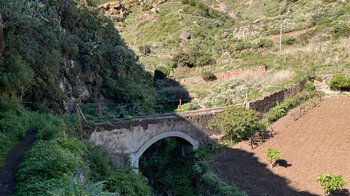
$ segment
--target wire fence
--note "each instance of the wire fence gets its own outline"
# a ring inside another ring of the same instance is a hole
[[[92,102],[86,103],[80,102],[80,103],[68,104],[70,108],[68,111],[73,114],[77,113],[76,104],[78,104],[79,109],[84,117],[89,121],[100,119],[100,120],[122,118],[127,118],[133,116],[140,116],[149,114],[144,109],[141,101],[132,103],[100,102]],[[153,108],[152,108],[155,114],[161,114],[166,113],[173,112],[177,109],[182,110],[182,105],[191,101],[191,98],[184,98],[182,99],[178,99],[162,101],[157,101]],[[35,110],[39,109],[41,110],[45,110],[45,106],[53,106],[49,103],[33,102],[25,101],[21,101],[22,105],[28,109]]]

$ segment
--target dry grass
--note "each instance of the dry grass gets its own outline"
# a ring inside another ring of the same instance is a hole
[[[245,74],[241,76],[231,80],[223,82],[213,82],[212,85],[206,85],[206,89],[201,88],[201,92],[207,92],[200,97],[200,105],[205,105],[203,106],[210,107],[223,106],[228,104],[228,96],[233,103],[242,102],[246,94],[248,93],[250,99],[256,98],[264,93],[273,89],[279,90],[278,87],[294,79],[295,75],[295,72],[288,70],[272,70],[267,72],[258,74]]]
[[[286,81],[293,79],[296,73],[290,70],[272,70],[270,71],[258,74],[246,74],[242,75],[237,79],[242,79],[248,83],[260,83],[264,88],[278,85]]]
[[[319,74],[342,72],[350,73],[350,38],[346,38],[335,41],[331,41],[315,43],[311,43],[307,45],[299,47],[293,47],[287,48],[282,51],[282,55],[281,59],[284,64],[290,64],[294,70],[307,70],[313,68]]]

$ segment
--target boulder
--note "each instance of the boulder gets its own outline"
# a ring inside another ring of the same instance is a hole
[[[237,16],[236,12],[233,11],[229,13],[229,16],[234,19],[237,20],[238,18],[238,14]]]
[[[228,32],[224,32],[221,36],[221,38],[225,39],[226,38],[228,37],[229,33]]]
[[[127,4],[125,8],[119,1],[112,1],[114,2],[109,2],[99,6],[98,8],[101,10],[104,15],[113,16],[119,16],[120,18],[124,18],[129,14],[129,10],[131,6]]]

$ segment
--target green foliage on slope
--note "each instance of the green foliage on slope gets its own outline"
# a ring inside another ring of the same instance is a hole
[[[120,37],[111,20],[105,17],[94,7],[93,1],[74,0],[62,1],[57,0],[47,1],[32,1],[16,0],[12,1],[0,0],[0,12],[3,18],[5,51],[0,61],[0,94],[13,97],[18,96],[23,96],[25,100],[43,103],[59,112],[62,111],[62,102],[68,98],[80,98],[82,94],[81,86],[87,86],[90,96],[87,101],[94,101],[102,95],[116,101],[129,103],[139,99],[147,99],[147,104],[140,104],[140,113],[151,113],[154,102],[153,92],[151,88],[152,82],[151,74],[143,70],[142,64],[137,63],[138,57],[128,48]],[[61,89],[59,84],[66,78],[73,89],[67,92]]]
[[[1,98],[0,101],[0,144],[1,142],[0,149],[0,167],[3,166],[4,157],[9,150],[22,139],[23,139],[27,131],[33,124],[32,120],[35,114],[29,112],[23,108],[15,101],[3,98]]]
[[[17,178],[16,191],[14,195],[47,195],[51,192],[56,194],[71,195],[75,192],[83,193],[88,191],[95,187],[93,192],[99,195],[106,191],[116,193],[130,195],[152,195],[152,189],[147,185],[147,181],[144,177],[130,169],[117,169],[114,164],[108,156],[108,153],[97,147],[88,145],[70,135],[76,133],[76,128],[60,117],[49,114],[38,114],[31,116],[30,121],[38,128],[37,135],[37,139],[32,148],[25,155],[24,160],[20,165],[17,174]],[[7,131],[17,133],[15,128]],[[72,179],[79,182],[77,183],[72,183]],[[70,189],[73,185],[75,189]]]

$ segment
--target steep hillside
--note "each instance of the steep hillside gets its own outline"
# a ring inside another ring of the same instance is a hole
[[[48,107],[58,112],[70,111],[74,102],[95,102],[99,99],[105,100],[107,98],[115,102],[132,103],[139,109],[135,113],[144,114],[153,112],[154,96],[152,88],[152,75],[144,70],[141,64],[137,62],[138,58],[133,51],[129,49],[120,37],[111,20],[101,14],[97,9],[93,1],[74,0],[62,1],[58,0],[48,1],[32,1],[18,0],[12,1],[0,0],[0,11],[3,21],[3,30],[5,47],[0,63],[0,94],[9,97],[16,97],[29,103],[33,108]]]
[[[349,72],[349,48],[346,43],[349,43],[350,27],[350,2],[345,0],[333,1],[318,0],[314,1],[300,0],[254,0],[248,1],[204,0],[198,1],[184,0],[153,1],[123,1],[122,5],[129,8],[129,13],[121,20],[115,21],[115,25],[121,32],[121,36],[126,42],[140,57],[140,62],[144,65],[146,70],[153,71],[157,69],[167,75],[180,81],[181,78],[201,77],[204,72],[211,72],[215,75],[242,67],[252,67],[262,65],[268,66],[268,75],[258,76],[258,79],[244,76],[243,84],[253,80],[263,84],[249,94],[249,99],[259,97],[263,94],[274,91],[297,81],[306,76],[321,76],[325,74],[337,72]],[[246,90],[240,91],[228,92],[227,84],[221,84],[225,89],[215,90],[219,83],[215,80],[199,84],[185,84],[185,88],[201,107],[212,107],[206,104],[207,100],[215,101],[219,99],[215,105],[222,105],[228,102],[227,96],[241,101],[247,92]],[[282,39],[282,49],[280,52],[280,33],[281,25],[283,34]],[[261,81],[261,78],[270,78],[272,83]],[[247,86],[238,85],[238,89],[247,89]],[[158,97],[162,97],[164,87],[160,93]],[[217,94],[216,99],[209,94]],[[139,3],[135,7],[134,2]],[[169,90],[175,90],[172,86]]]
[[[170,0],[160,4],[156,4],[157,0],[146,5],[133,7],[130,15],[126,17],[125,21],[118,23],[122,32],[122,36],[131,47],[136,51],[143,45],[149,45],[152,51],[148,56],[141,57],[141,61],[151,69],[155,69],[155,67],[171,65],[170,59],[182,51],[193,56],[208,56],[216,60],[216,64],[222,63],[224,59],[234,58],[236,53],[246,49],[257,50],[271,45],[267,42],[258,42],[262,39],[280,33],[281,19],[284,33],[307,30],[293,35],[301,43],[307,43],[312,38],[312,42],[324,41],[349,35],[349,4],[345,1],[313,1],[279,1],[275,0],[243,1],[204,0],[200,1],[181,0]],[[206,66],[206,62],[197,59],[193,66]],[[274,52],[274,47],[266,52]],[[215,64],[213,61],[207,64]]]

